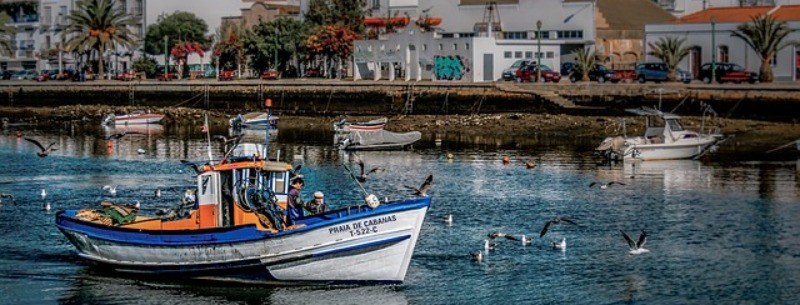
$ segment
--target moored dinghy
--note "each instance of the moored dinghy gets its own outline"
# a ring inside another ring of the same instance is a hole
[[[285,211],[293,169],[290,164],[266,159],[248,152],[234,152],[228,159],[194,164],[198,172],[195,195],[179,205],[188,208],[188,213],[170,213],[170,218],[127,213],[125,218],[111,221],[91,213],[92,209],[59,211],[56,216],[56,225],[77,249],[78,255],[107,269],[125,273],[167,275],[207,279],[254,281],[274,283],[309,284],[353,283],[398,283],[403,281],[426,214],[430,205],[430,197],[422,196],[381,203],[375,195],[354,199],[354,205],[320,214],[305,216],[292,220],[287,219]]]
[[[163,114],[149,113],[142,111],[135,111],[128,114],[120,115],[110,114],[103,118],[102,123],[104,125],[126,125],[149,124],[155,124],[159,123],[163,120],[164,116]]]

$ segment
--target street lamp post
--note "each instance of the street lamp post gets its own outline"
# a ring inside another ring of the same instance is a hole
[[[169,67],[168,48],[168,36],[165,35],[164,38],[164,43],[165,63],[164,80],[170,80],[168,79],[169,73]]]
[[[274,67],[276,74],[278,70],[278,47],[279,43],[278,38],[280,32],[276,24],[275,35],[275,43],[274,48],[275,46],[274,55]]]
[[[539,20],[537,20],[536,25],[537,33],[536,31],[537,41],[537,57],[536,55],[537,61],[537,77],[536,81],[540,83],[541,77],[541,31],[542,22]]]
[[[711,28],[711,47],[712,51],[711,72],[711,82],[713,82],[716,78],[716,70],[717,52],[715,42],[715,19],[713,16],[710,18]]]

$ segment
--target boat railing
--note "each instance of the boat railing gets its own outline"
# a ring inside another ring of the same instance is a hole
[[[698,132],[699,134],[712,136],[721,134],[721,131],[719,126],[701,126],[701,127]]]

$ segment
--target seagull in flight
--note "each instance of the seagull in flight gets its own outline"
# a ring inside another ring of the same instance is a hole
[[[356,155],[354,154],[352,155],[356,157],[354,157],[355,163],[359,165],[360,169],[360,175],[356,177],[358,181],[362,183],[366,182],[367,178],[367,174],[368,175],[372,173],[380,173],[386,170],[382,167],[375,167],[368,171],[365,170],[365,165],[362,159]]]
[[[543,228],[540,233],[540,237],[543,237],[548,231],[549,227],[553,224],[558,224],[562,222],[562,221],[570,224],[577,225],[579,225],[577,223],[567,218],[561,217],[555,217],[555,218],[545,223]]]
[[[629,254],[632,255],[637,255],[650,252],[648,249],[643,248],[646,242],[647,235],[645,231],[641,231],[639,236],[638,241],[634,242],[625,232],[620,230],[624,238],[628,244],[630,249]]]
[[[487,239],[485,240],[484,241],[484,249],[487,253],[490,251],[495,250],[496,244],[494,243],[489,243],[491,242]]]
[[[404,186],[407,188],[414,191],[414,195],[426,197],[427,193],[431,186],[432,180],[432,174],[427,177],[427,178],[419,188],[417,188],[409,186]]]
[[[30,142],[36,145],[40,148],[40,152],[37,152],[37,156],[38,156],[42,158],[48,156],[49,152],[54,151],[58,150],[57,149],[57,148],[52,147],[57,143],[55,142],[50,143],[47,147],[43,146],[40,142],[34,139],[28,138],[26,136],[25,140]]]
[[[116,196],[117,190],[117,185],[112,186],[110,185],[104,185],[102,189],[106,191],[107,191],[110,196]]]
[[[589,186],[590,188],[596,186],[594,185],[599,185],[599,188],[602,189],[606,189],[610,186],[616,184],[622,185],[626,185],[626,184],[621,182],[615,181],[610,181],[610,182],[603,184],[597,182],[593,182],[589,184]]]
[[[566,239],[564,238],[562,238],[560,242],[553,242],[552,247],[553,245],[553,249],[558,250],[562,250],[562,251],[566,250],[567,245],[566,243]]]
[[[9,199],[13,201],[15,201],[14,195],[10,193],[0,192],[0,204],[2,203],[3,199]]]

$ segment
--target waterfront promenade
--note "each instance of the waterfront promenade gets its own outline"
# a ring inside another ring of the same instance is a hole
[[[613,115],[623,108],[662,105],[662,109],[671,109],[683,103],[702,102],[709,104],[719,113],[734,117],[753,118],[788,121],[800,110],[800,83],[742,84],[727,84],[635,83],[603,84],[593,83],[521,84],[510,82],[490,82],[482,83],[448,82],[360,81],[312,79],[287,79],[274,81],[252,80],[219,81],[213,80],[189,80],[165,82],[153,80],[125,82],[105,80],[79,83],[75,82],[49,81],[40,83],[29,81],[0,81],[0,106],[37,106],[91,105],[158,107],[180,106],[207,109],[226,109],[239,110],[258,109],[265,98],[272,98],[275,109],[296,114],[313,115],[360,114],[364,115],[415,114],[479,114],[508,112],[551,113],[563,113],[575,115]]]

